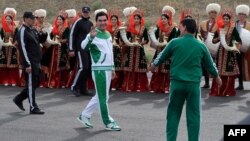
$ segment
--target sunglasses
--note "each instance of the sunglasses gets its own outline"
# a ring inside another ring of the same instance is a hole
[[[98,22],[106,22],[108,20],[104,19],[106,20],[98,20]]]

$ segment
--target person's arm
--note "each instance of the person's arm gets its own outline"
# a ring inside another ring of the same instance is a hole
[[[26,32],[25,33],[25,29],[24,27],[20,29],[20,34],[18,39],[18,43],[20,46],[22,56],[23,60],[23,64],[24,68],[27,68],[31,66],[30,60],[28,56],[29,51],[28,53],[27,49],[28,47],[26,46],[27,40],[27,38],[25,38]]]
[[[128,31],[126,33],[127,39],[131,41],[132,39],[132,33]]]
[[[158,41],[159,38],[159,34],[160,30],[158,26],[155,32],[155,36]]]
[[[168,45],[167,43],[167,45],[162,52],[159,53],[159,54],[151,65],[152,67],[156,67],[165,61],[167,61],[165,60],[171,56],[171,52],[173,45],[173,41],[171,41],[171,43],[170,41]]]
[[[176,37],[177,33],[177,31],[175,27],[174,27],[171,32],[168,38],[168,42],[169,42],[174,38]]]
[[[238,32],[236,28],[236,26],[233,30],[233,33],[232,33],[235,40],[240,44],[242,44],[242,41]]]
[[[199,31],[201,36],[205,41],[207,37],[207,33],[203,30],[202,25],[203,24],[205,23],[201,23],[199,27]]]
[[[79,21],[79,18],[73,25],[70,32],[69,39],[69,50],[70,52],[74,52],[74,50],[76,46],[76,38],[78,34],[79,30],[78,28],[79,24],[78,25]]]
[[[49,38],[53,40],[53,38],[55,38],[54,34],[53,33],[52,31],[49,36],[51,37]]]
[[[62,38],[60,42],[64,44],[68,42],[70,32],[69,28],[66,28],[64,32],[63,33]]]
[[[121,36],[120,35],[120,31],[118,31],[115,37],[117,39],[115,40],[118,45],[120,44],[120,40]]]
[[[219,42],[220,40],[218,30],[217,30],[214,35],[212,42],[213,43],[215,44]]]
[[[39,32],[38,35],[40,44],[41,43],[45,43],[47,40],[47,36],[49,36],[47,32]],[[36,32],[37,32],[37,31],[36,30]]]
[[[89,49],[91,46],[91,44],[93,40],[96,36],[97,35],[97,31],[96,31],[95,27],[91,27],[91,31],[90,32],[82,42],[81,45],[81,49],[85,50],[83,49]]]
[[[148,43],[149,41],[147,29],[146,27],[143,32],[143,42],[142,40],[141,45],[144,45]]]
[[[2,39],[3,41],[4,39],[4,32],[2,27],[0,31],[0,35]]]
[[[90,35],[89,33],[84,40],[83,40],[81,44],[81,48],[82,50],[89,49],[93,40],[93,39]]]
[[[15,28],[13,39],[14,46],[15,45],[17,45],[17,38],[18,28]]]

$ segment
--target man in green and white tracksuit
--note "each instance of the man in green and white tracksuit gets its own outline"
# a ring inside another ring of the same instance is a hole
[[[107,14],[104,12],[100,12],[96,14],[96,20],[97,28],[92,28],[91,32],[87,35],[86,39],[82,42],[81,47],[82,49],[86,49],[90,50],[91,57],[92,63],[92,77],[95,85],[96,93],[94,97],[90,100],[88,104],[85,108],[82,113],[77,119],[87,127],[93,127],[90,121],[91,116],[99,107],[102,120],[106,127],[105,129],[107,130],[120,131],[121,129],[115,122],[109,113],[108,103],[109,95],[109,91],[112,77],[115,75],[114,72],[113,48],[112,43],[112,38],[109,32],[105,30],[107,22]]]
[[[195,40],[194,34],[196,31],[196,24],[195,20],[191,19],[185,19],[181,22],[180,29],[182,37],[172,40],[166,47],[157,57],[151,65],[151,70],[154,70],[155,67],[164,62],[167,58],[171,58],[170,71],[170,78],[171,82],[170,89],[170,99],[167,112],[166,139],[168,141],[176,141],[179,123],[182,111],[183,106],[186,100],[186,107],[188,135],[188,141],[199,141],[200,121],[200,104],[200,83],[202,75],[202,64],[204,64],[206,68],[216,80],[220,86],[221,85],[221,81],[216,67],[212,60],[209,52],[205,45],[196,39]]]

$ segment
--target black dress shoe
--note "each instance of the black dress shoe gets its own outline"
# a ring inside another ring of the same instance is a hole
[[[244,90],[244,87],[241,85],[240,85],[235,89],[238,90]]]
[[[30,114],[33,114],[42,115],[46,113],[42,111],[38,108],[34,108],[33,110],[30,110]]]
[[[201,88],[210,88],[210,85],[208,84],[203,84],[205,85]]]
[[[74,90],[71,90],[73,94],[77,97],[81,96],[80,95],[80,94],[77,90],[73,89]]]
[[[24,106],[23,108],[23,103],[18,101],[16,101],[18,100],[14,98],[13,101],[16,105],[17,107],[23,111],[25,111]]]

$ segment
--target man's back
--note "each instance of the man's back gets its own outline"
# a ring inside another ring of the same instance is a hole
[[[196,82],[200,82],[202,74],[202,63],[205,63],[209,72],[214,74],[218,70],[214,69],[214,65],[215,65],[212,61],[211,57],[205,45],[194,38],[194,36],[190,34],[187,34],[182,37],[172,40],[167,47],[162,53],[163,54],[159,56],[159,60],[156,60],[156,64],[161,63],[159,62],[165,61],[166,57],[171,59],[170,72],[170,79],[173,80],[179,81]]]
[[[205,46],[197,40],[191,35],[187,35],[185,36],[180,38],[173,42],[174,47],[173,48],[173,53],[171,59],[171,65],[170,70],[171,74],[171,79],[179,80],[184,81],[195,81],[199,82],[201,78],[202,74],[202,68],[201,66],[203,58],[204,58]]]

